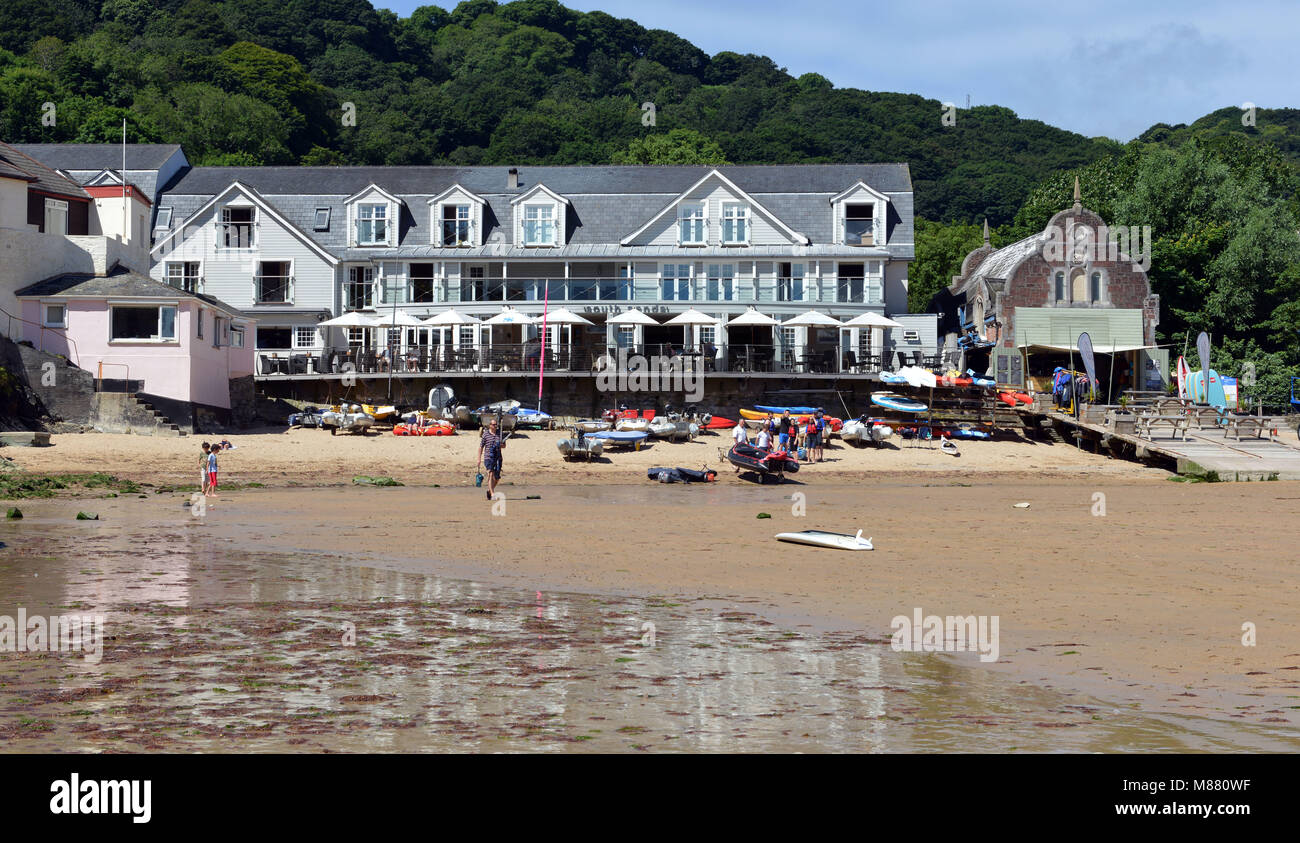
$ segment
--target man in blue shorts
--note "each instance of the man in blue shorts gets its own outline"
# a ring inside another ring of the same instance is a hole
[[[504,439],[498,431],[498,421],[495,417],[490,420],[487,428],[482,432],[478,457],[478,464],[483,467],[487,475],[488,486],[486,492],[486,499],[492,500],[502,469],[502,451],[505,445]]]

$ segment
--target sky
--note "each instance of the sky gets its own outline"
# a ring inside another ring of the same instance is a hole
[[[794,76],[816,71],[837,86],[916,94],[958,105],[1001,105],[1028,119],[1035,119],[1085,135],[1128,141],[1155,123],[1186,123],[1226,106],[1300,107],[1300,73],[1295,70],[1296,37],[1300,34],[1300,2],[1293,0],[1091,0],[1073,5],[1041,0],[904,0],[898,3],[807,0],[792,3],[775,0],[561,0],[569,8],[631,18],[646,28],[670,30],[712,55],[722,51],[767,55]],[[404,17],[426,2],[415,0],[372,0]]]

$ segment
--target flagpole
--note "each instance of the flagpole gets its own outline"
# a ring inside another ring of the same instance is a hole
[[[544,282],[544,310],[542,324],[541,344],[539,362],[539,382],[537,406],[538,411],[542,412],[542,395],[544,379],[544,371],[546,344],[547,321],[549,298],[549,279]]]
[[[122,163],[121,176],[123,224],[123,243],[130,243],[129,215],[127,201],[126,151],[127,122],[124,115],[122,123]]]

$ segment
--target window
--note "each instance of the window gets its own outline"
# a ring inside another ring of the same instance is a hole
[[[68,202],[47,198],[44,201],[44,233],[62,235],[67,234]]]
[[[472,223],[471,218],[471,207],[467,204],[461,205],[445,205],[441,206],[442,245],[448,247],[466,247],[474,245],[471,238]]]
[[[474,344],[474,340],[475,330],[473,326],[461,326],[459,334],[459,349],[465,349],[472,348]]]
[[[225,334],[227,321],[219,316],[214,315],[213,324],[212,338],[213,348],[219,348],[222,344],[222,340]]]
[[[386,204],[362,204],[357,207],[357,244],[362,245],[379,245],[388,243],[388,208]]]
[[[344,296],[346,309],[351,310],[369,309],[373,307],[374,301],[374,268],[370,266],[353,266],[348,269],[348,281],[345,285]]]
[[[199,262],[168,262],[166,266],[166,282],[172,286],[190,293],[199,293]]]
[[[662,298],[669,301],[676,300],[685,301],[690,299],[690,272],[691,268],[689,264],[664,264],[662,268]]]
[[[634,345],[635,333],[635,326],[629,325],[619,325],[616,335],[616,341],[619,348],[631,349]]]
[[[347,327],[348,344],[351,348],[358,348],[364,346],[366,341],[366,329],[359,327]]]
[[[846,204],[845,209],[845,245],[875,245],[874,204]]]
[[[865,303],[865,266],[861,264],[840,264],[838,268],[837,285],[837,301],[844,302]]]
[[[196,322],[197,326],[197,331],[196,335],[199,340],[203,338],[205,310],[201,308],[197,308],[197,318]]]
[[[781,263],[777,289],[777,300],[782,301],[804,301],[804,263]]]
[[[408,271],[411,285],[411,301],[417,303],[431,303],[435,301],[435,281],[434,264],[430,263],[413,264],[409,265]]]
[[[315,231],[328,231],[330,223],[331,209],[327,207],[322,208],[315,208],[314,215],[313,227]]]
[[[236,348],[243,348],[245,344],[245,329],[241,327],[232,327],[230,334],[231,335],[230,346]]]
[[[43,305],[44,320],[43,323],[45,327],[62,328],[66,327],[66,308],[63,304]]]
[[[716,344],[716,327],[711,325],[709,326],[701,326],[699,330],[700,332],[699,336],[701,345]]]
[[[1094,271],[1090,277],[1090,301],[1094,303],[1101,303],[1101,273]]]
[[[526,205],[524,219],[524,246],[551,246],[557,244],[553,205]]]
[[[110,341],[176,341],[175,329],[177,308],[173,304],[163,306],[112,306]]]
[[[158,208],[158,210],[154,228],[164,230],[169,229],[171,225],[173,210],[171,207]]]
[[[706,227],[704,205],[696,203],[679,205],[679,245],[705,245],[706,241],[705,231]]]
[[[308,326],[297,326],[294,330],[294,348],[313,348],[317,346],[317,340],[318,336],[316,328]]]
[[[1071,274],[1070,285],[1072,302],[1088,302],[1088,288],[1086,275],[1082,269],[1075,269]]]
[[[466,270],[466,274],[462,276],[461,285],[461,301],[473,301],[484,300],[485,296],[486,268],[482,266],[469,266]]]
[[[256,284],[256,296],[255,303],[263,304],[272,303],[292,303],[290,262],[284,261],[258,262],[258,273],[255,278]]]
[[[748,244],[748,207],[742,204],[727,203],[723,205],[722,232],[722,239],[724,244]]]
[[[254,248],[255,209],[251,207],[226,207],[221,210],[220,239],[221,246],[229,249]]]
[[[260,326],[256,329],[257,345],[258,349],[287,349],[291,347],[291,327],[264,327]]]
[[[1055,300],[1062,301],[1065,299],[1065,275],[1063,271],[1057,271],[1054,276]]]
[[[734,277],[734,264],[710,264],[708,268],[706,298],[712,301],[729,301],[733,299]]]

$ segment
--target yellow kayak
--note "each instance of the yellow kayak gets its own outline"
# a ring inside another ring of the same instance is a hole
[[[363,411],[377,420],[386,420],[395,415],[397,411],[395,406],[389,405],[374,405],[362,404]]]

